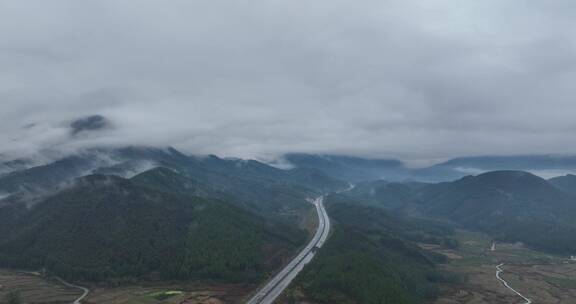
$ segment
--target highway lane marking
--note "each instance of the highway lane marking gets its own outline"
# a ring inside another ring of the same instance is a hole
[[[314,206],[315,205],[319,220],[319,226],[313,238],[303,250],[281,271],[261,289],[257,293],[254,297],[247,302],[247,304],[266,303],[272,303],[290,283],[296,276],[313,257],[314,255],[313,248],[322,246],[328,235],[330,222],[326,212],[323,206],[323,200],[325,196],[322,196],[313,201]]]

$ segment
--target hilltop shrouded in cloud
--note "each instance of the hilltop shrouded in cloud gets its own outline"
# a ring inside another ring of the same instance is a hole
[[[91,115],[77,119],[70,123],[70,127],[72,135],[76,136],[80,133],[87,132],[92,132],[102,130],[111,127],[111,123],[102,115]]]
[[[225,1],[90,1],[58,0],[52,1],[0,0],[0,154],[19,155],[53,147],[71,149],[88,146],[129,144],[172,145],[192,153],[247,157],[265,157],[287,152],[340,153],[376,157],[398,157],[409,160],[429,160],[476,154],[575,153],[576,73],[576,4],[572,1],[531,1],[491,0],[476,2],[451,0],[433,1],[284,1],[239,0]],[[96,113],[107,120],[82,121],[72,132],[99,129],[111,121],[115,126],[82,136],[70,136],[69,122]]]

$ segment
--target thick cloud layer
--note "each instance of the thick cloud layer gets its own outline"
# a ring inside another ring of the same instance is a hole
[[[571,0],[495,0],[473,1],[445,0],[368,0],[346,1],[250,0],[88,1],[66,0],[0,0],[0,153],[19,155],[47,148],[73,149],[89,145],[126,144],[172,145],[190,152],[246,157],[266,157],[285,152],[343,153],[379,157],[398,157],[409,160],[431,160],[463,155],[547,153],[576,153],[576,101],[576,3]],[[114,127],[71,137],[69,126],[75,119],[99,113],[114,123]]]

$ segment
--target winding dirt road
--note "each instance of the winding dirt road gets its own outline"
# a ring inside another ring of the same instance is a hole
[[[533,304],[532,300],[526,297],[516,290],[509,285],[509,283],[502,278],[501,275],[504,271],[502,268],[504,265],[504,263],[502,263],[496,266],[496,278],[503,283],[504,286],[516,294],[520,297],[525,301],[523,304]]]

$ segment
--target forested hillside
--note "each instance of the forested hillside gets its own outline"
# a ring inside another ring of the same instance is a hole
[[[45,268],[65,278],[97,281],[115,278],[141,278],[156,273],[166,278],[190,279],[195,278],[209,278],[217,280],[252,282],[280,266],[281,258],[305,241],[306,234],[297,228],[269,222],[263,218],[223,201],[201,198],[181,193],[157,190],[164,185],[158,180],[158,186],[144,186],[139,182],[114,176],[92,175],[75,180],[74,185],[51,196],[25,213],[20,215],[14,225],[0,239],[0,265],[31,269]]]
[[[463,228],[480,230],[489,233],[495,238],[503,241],[522,242],[537,249],[564,254],[576,253],[576,226],[573,220],[576,216],[576,199],[566,191],[535,175],[520,171],[494,171],[475,176],[469,176],[455,181],[435,184],[374,182],[362,184],[349,194],[365,203],[410,214],[414,214],[449,221]]]
[[[320,303],[399,303],[420,303],[435,296],[437,283],[447,280],[450,276],[437,270],[434,264],[445,261],[445,257],[423,251],[412,241],[427,242],[449,246],[457,246],[457,242],[451,239],[452,229],[444,225],[424,220],[415,220],[394,216],[374,207],[362,206],[346,197],[340,196],[331,196],[328,201],[328,212],[334,223],[334,232],[325,246],[319,252],[313,261],[305,269],[294,286],[289,296],[293,298],[301,291],[306,297]]]
[[[569,175],[561,176],[549,179],[549,182],[556,187],[561,190],[567,193],[574,195],[576,195],[576,175],[571,174],[567,174]]]
[[[28,205],[32,205],[38,202],[38,198],[67,186],[75,178],[92,173],[125,177],[131,177],[153,168],[162,167],[170,169],[197,186],[196,196],[225,199],[238,206],[264,216],[270,216],[286,222],[296,223],[311,206],[305,200],[323,193],[345,188],[347,183],[324,175],[319,171],[311,169],[303,169],[281,170],[253,160],[225,159],[214,156],[194,156],[184,154],[172,148],[130,147],[121,148],[97,149],[88,149],[43,165],[23,168],[0,176],[0,195],[13,195],[10,200],[14,200],[14,196],[25,197]],[[172,185],[168,182],[163,186],[176,187],[183,185]]]

